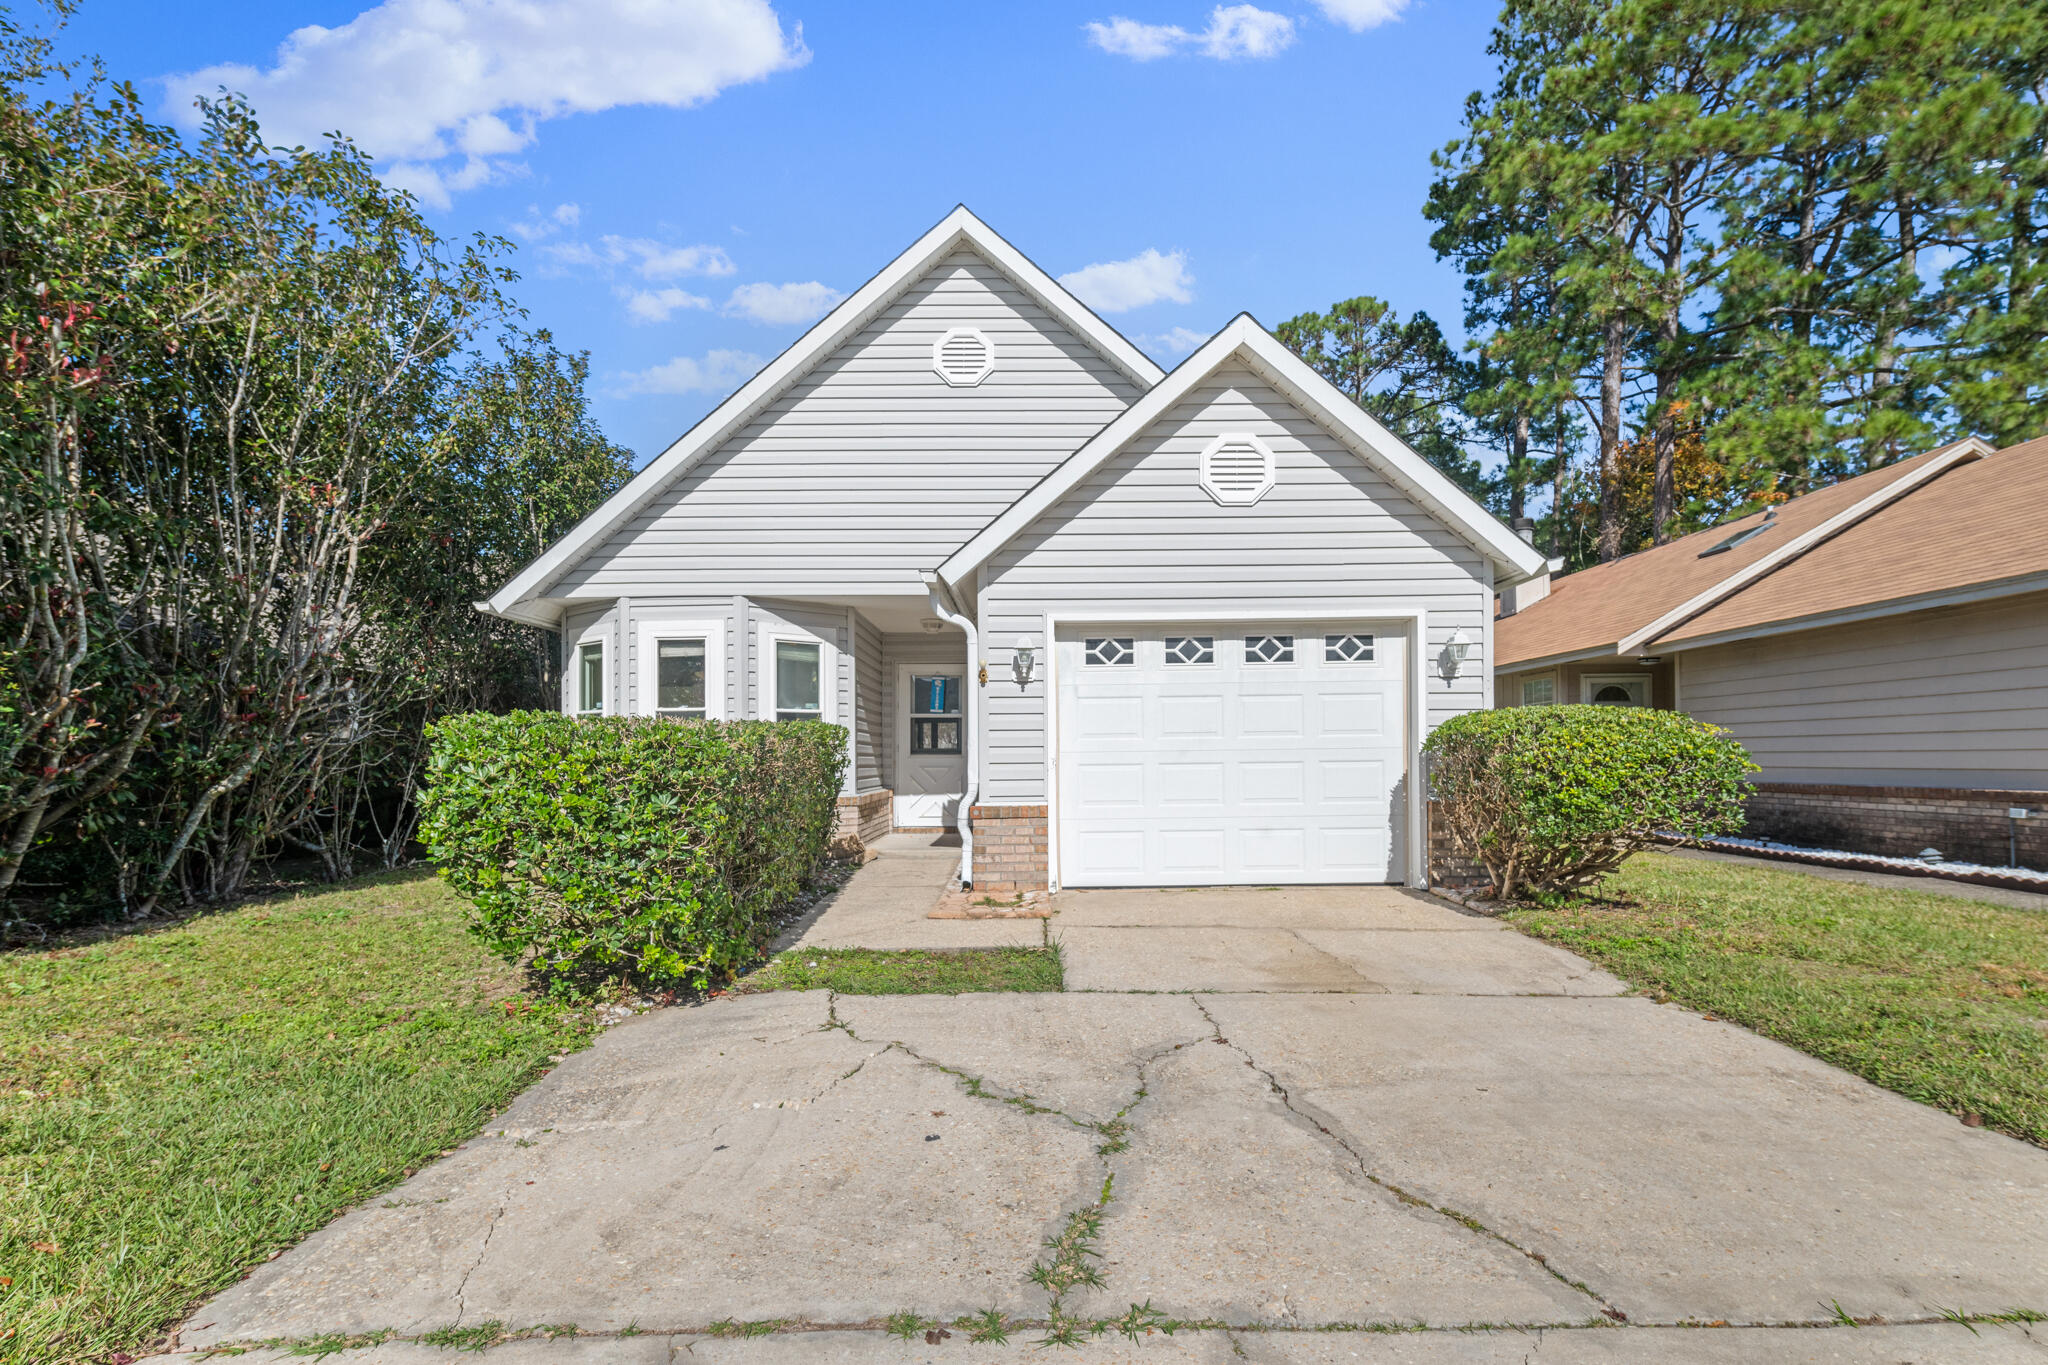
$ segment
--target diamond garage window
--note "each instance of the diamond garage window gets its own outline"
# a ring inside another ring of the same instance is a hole
[[[1135,637],[1097,637],[1084,640],[1084,662],[1091,665],[1119,666],[1132,664],[1135,659]]]
[[[680,719],[700,719],[706,717],[706,641],[702,638],[661,639],[657,642],[656,715]]]
[[[1214,663],[1214,637],[1167,637],[1165,641],[1165,662],[1169,665],[1205,665]]]
[[[581,644],[578,650],[578,709],[580,714],[589,715],[603,714],[604,708],[604,645],[600,642]]]
[[[822,719],[822,704],[820,646],[815,643],[776,641],[775,648],[776,720],[781,721]]]
[[[1333,635],[1325,635],[1325,661],[1333,663],[1342,662],[1351,663],[1373,661],[1374,638],[1371,634]]]
[[[910,701],[911,723],[910,748],[913,754],[951,755],[961,753],[961,678],[957,675],[912,676]]]
[[[1245,659],[1247,663],[1268,664],[1282,664],[1294,662],[1295,637],[1290,635],[1245,636]]]

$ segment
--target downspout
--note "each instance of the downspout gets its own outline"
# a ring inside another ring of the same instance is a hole
[[[963,889],[972,889],[973,841],[970,812],[978,794],[979,722],[980,717],[978,632],[973,620],[950,609],[943,599],[942,585],[934,573],[925,577],[930,608],[937,618],[964,630],[966,645],[965,695],[963,699],[964,741],[966,756],[965,788],[956,814],[955,827],[961,838],[962,850],[959,878]]]

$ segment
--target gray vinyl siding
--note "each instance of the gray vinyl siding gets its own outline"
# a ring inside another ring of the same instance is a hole
[[[855,669],[851,621],[856,614],[849,608],[753,599],[749,601],[749,623],[745,640],[747,709],[741,714],[748,719],[773,719],[773,680],[770,662],[760,655],[761,625],[792,627],[833,645],[837,652],[836,675],[827,683],[835,692],[833,723],[852,728],[855,716]],[[851,795],[858,791],[856,765],[849,765],[842,783],[842,794]]]
[[[883,772],[882,741],[885,693],[882,633],[859,612],[851,612],[854,650],[852,719],[848,731],[853,748],[854,788],[860,792],[876,791],[886,786]]]
[[[646,705],[640,695],[641,661],[639,651],[642,624],[678,620],[718,623],[723,630],[721,654],[723,677],[707,681],[707,688],[717,688],[723,699],[721,714],[728,719],[740,716],[740,661],[736,645],[735,604],[730,597],[635,597],[621,602],[626,626],[622,653],[624,710],[632,714],[651,712],[651,698]]]
[[[978,254],[965,250],[950,255],[592,552],[548,591],[555,597],[592,597],[678,590],[753,593],[911,587],[1137,397],[1137,387]],[[977,327],[991,337],[996,353],[993,373],[975,388],[952,388],[931,369],[932,344],[950,327]]]
[[[1192,621],[1215,617],[1285,617],[1341,612],[1368,619],[1380,610],[1421,608],[1428,613],[1427,725],[1487,705],[1489,576],[1481,553],[1399,492],[1358,455],[1246,368],[1224,368],[1163,416],[990,560],[978,598],[991,683],[984,690],[984,801],[997,804],[1045,801],[1045,613],[1122,610],[1152,614],[1168,611]],[[1253,507],[1220,507],[1199,487],[1198,453],[1225,431],[1258,433],[1275,452],[1277,485]],[[1474,648],[1454,681],[1445,680],[1433,662],[1454,630],[1462,629]],[[1011,678],[1011,658],[1019,641],[1039,649],[1035,679],[1021,690]]]
[[[1758,780],[1891,786],[2040,789],[2048,786],[2048,593],[1922,612],[1682,652],[1677,658],[1680,705],[1693,715],[1727,727],[1763,766]]]
[[[602,643],[606,646],[607,682],[606,713],[615,715],[622,710],[621,655],[618,603],[604,603],[564,614],[559,635],[562,673],[561,706],[564,713],[575,714],[579,711],[581,677],[576,662],[580,646],[593,628],[603,627]]]

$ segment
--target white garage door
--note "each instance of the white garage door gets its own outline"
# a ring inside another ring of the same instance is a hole
[[[1402,877],[1405,637],[1397,624],[1272,623],[1061,627],[1057,639],[1058,813],[1059,877],[1066,886],[1395,882]]]

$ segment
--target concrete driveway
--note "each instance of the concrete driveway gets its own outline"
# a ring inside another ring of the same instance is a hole
[[[1421,895],[1379,888],[1064,894],[1049,930],[1067,950],[1069,994],[867,998],[778,993],[655,1012],[613,1029],[522,1097],[484,1136],[255,1273],[193,1316],[180,1348],[392,1329],[414,1338],[453,1326],[574,1324],[578,1335],[514,1342],[485,1353],[487,1361],[984,1361],[1031,1357],[1048,1320],[1130,1318],[1139,1340],[1099,1335],[1063,1359],[1274,1362],[2027,1361],[2048,1365],[2040,1328],[1944,1321],[1945,1315],[2048,1309],[2048,1153],[1924,1108],[1733,1026],[1644,999],[1579,959]],[[1038,938],[1039,922],[923,922],[923,886],[945,861],[912,849],[864,868],[837,907],[800,929],[804,943],[874,936],[893,945]],[[990,1308],[1019,1321],[1006,1347],[885,1331],[891,1313],[949,1322]],[[399,1341],[330,1358],[360,1362],[451,1361],[437,1346]],[[781,1322],[755,1338],[720,1323]],[[282,1344],[241,1359],[284,1359]]]

